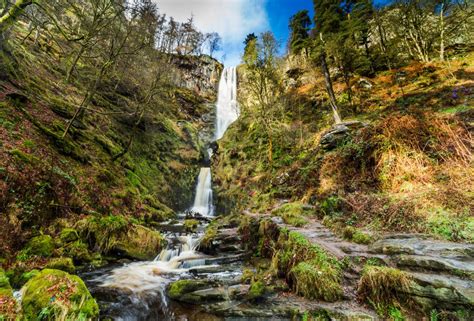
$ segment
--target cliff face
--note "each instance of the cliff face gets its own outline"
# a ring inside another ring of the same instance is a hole
[[[134,218],[147,225],[173,216],[175,211],[184,209],[192,203],[195,181],[204,158],[202,133],[212,122],[218,81],[222,67],[221,63],[206,57],[171,57],[173,83],[160,90],[158,99],[137,118],[137,108],[133,98],[140,86],[126,80],[104,79],[86,112],[74,122],[68,134],[63,138],[64,130],[81,100],[87,84],[82,78],[70,83],[64,83],[63,75],[48,66],[54,66],[54,54],[38,52],[33,57],[35,64],[26,64],[19,45],[15,41],[0,59],[0,137],[0,223],[3,227],[0,233],[0,251],[6,255],[19,249],[40,230],[50,229],[61,221],[73,222],[85,215],[118,215]]]

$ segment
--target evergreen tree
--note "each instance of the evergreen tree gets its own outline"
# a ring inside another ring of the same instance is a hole
[[[289,48],[291,53],[298,54],[303,50],[307,48],[308,44],[309,34],[310,28],[312,23],[309,14],[308,10],[302,10],[297,13],[291,17],[289,26],[291,33],[289,43]]]
[[[249,34],[248,34],[244,42],[245,46],[243,58],[244,63],[245,63],[250,66],[256,64],[257,60],[258,52],[258,46],[257,42],[258,40],[257,36],[253,33]]]
[[[330,99],[330,103],[333,111],[335,122],[340,124],[341,120],[338,110],[337,102],[334,92],[327,61],[327,50],[326,46],[327,40],[331,38],[331,35],[338,34],[341,30],[341,23],[343,20],[343,12],[340,0],[314,0],[315,18],[314,16],[315,26],[314,32],[316,37],[314,54],[316,60],[320,63],[325,80],[326,88]]]

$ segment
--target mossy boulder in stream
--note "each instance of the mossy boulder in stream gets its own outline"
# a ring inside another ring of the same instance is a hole
[[[80,320],[96,319],[99,314],[99,307],[82,280],[77,276],[71,275],[63,271],[51,269],[45,269],[26,283],[22,289],[22,307],[25,320],[31,320],[47,319]]]
[[[132,223],[126,217],[110,215],[102,217],[92,217],[78,222],[77,227],[81,235],[89,245],[90,248],[98,249],[101,254],[122,256],[130,259],[145,260],[153,259],[161,250],[166,242],[158,231],[152,230],[144,226]]]
[[[126,257],[134,259],[143,260],[153,259],[156,255],[160,253],[165,241],[159,232],[150,229],[140,225],[135,225],[125,233],[122,233],[117,239],[116,243],[113,247],[113,250]]]
[[[214,283],[210,281],[204,280],[177,280],[169,285],[167,293],[170,298],[174,300],[185,302],[189,302],[196,303],[197,300],[193,297],[193,292],[201,290],[212,287]]]

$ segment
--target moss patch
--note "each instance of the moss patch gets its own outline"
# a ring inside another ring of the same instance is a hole
[[[401,309],[407,309],[407,303],[409,303],[403,294],[408,291],[412,283],[412,281],[408,275],[404,272],[394,268],[378,266],[369,266],[371,265],[365,267],[358,285],[358,296],[363,300],[373,306],[379,315],[383,316],[387,316],[389,312],[392,308]]]
[[[70,273],[75,273],[76,268],[75,267],[72,259],[70,258],[54,258],[47,263],[46,268],[50,269],[54,269],[64,271]]]
[[[312,209],[305,207],[305,205],[299,202],[289,203],[285,204],[271,212],[273,214],[282,217],[283,221],[287,224],[298,227],[305,226],[308,222],[306,217],[314,215],[314,211]]]
[[[55,247],[54,241],[52,237],[48,235],[42,235],[33,238],[29,241],[24,251],[28,255],[32,256],[49,257],[52,255]]]
[[[25,319],[34,320],[43,317],[51,319],[55,319],[61,316],[69,320],[93,319],[98,317],[99,311],[98,305],[92,297],[84,283],[80,278],[59,270],[45,269],[26,283],[22,290],[23,297],[22,302],[22,306]]]

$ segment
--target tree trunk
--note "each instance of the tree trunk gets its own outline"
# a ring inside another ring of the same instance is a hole
[[[322,71],[324,75],[326,87],[330,100],[330,102],[333,112],[334,119],[336,124],[340,123],[341,119],[339,115],[338,110],[336,99],[333,89],[332,81],[330,75],[328,67],[326,60],[326,55],[323,51],[320,55],[320,59]]]
[[[443,61],[445,60],[444,54],[445,50],[444,33],[445,35],[444,16],[444,4],[441,4],[440,15],[440,60]]]
[[[10,8],[7,12],[0,17],[0,33],[2,33],[6,31],[18,18],[21,14],[25,8],[33,3],[33,0],[16,0],[16,1]]]
[[[67,82],[69,82],[80,58],[81,58],[85,50],[85,46],[80,45],[82,46],[81,47],[79,51],[77,53],[70,67],[67,72],[66,81]]]

